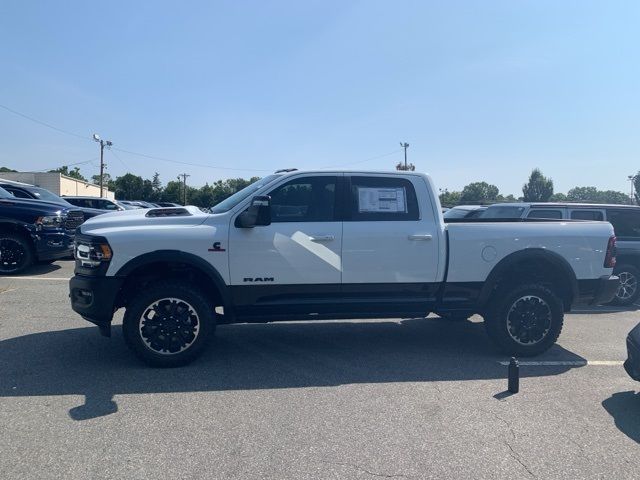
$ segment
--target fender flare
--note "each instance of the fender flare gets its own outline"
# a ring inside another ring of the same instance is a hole
[[[219,272],[210,263],[198,256],[193,254],[178,250],[157,250],[136,257],[124,264],[114,275],[117,277],[127,277],[135,270],[141,267],[155,263],[164,262],[174,262],[186,264],[203,272],[213,283],[220,294],[225,312],[225,316],[231,316],[233,312],[230,293],[229,289]]]
[[[531,260],[549,263],[558,271],[562,273],[563,280],[569,282],[569,290],[571,294],[570,303],[578,297],[579,292],[578,287],[578,282],[573,269],[567,260],[558,253],[542,248],[527,248],[510,254],[499,261],[489,274],[481,290],[479,297],[479,302],[482,306],[488,301],[495,287],[503,276],[507,272],[517,264],[522,262]]]

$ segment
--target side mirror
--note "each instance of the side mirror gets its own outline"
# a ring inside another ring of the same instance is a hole
[[[235,226],[239,228],[252,228],[255,226],[266,226],[271,224],[271,217],[270,196],[256,196],[252,198],[251,204],[248,209],[241,213],[235,220]]]

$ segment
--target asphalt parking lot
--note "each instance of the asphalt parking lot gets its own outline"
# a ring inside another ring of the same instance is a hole
[[[73,264],[68,261],[37,267],[21,277],[0,277],[0,478],[375,478],[640,478],[640,385],[628,378],[622,367],[626,334],[640,319],[637,310],[614,308],[580,310],[567,316],[558,346],[522,367],[521,392],[506,396],[506,358],[492,350],[480,321],[450,322],[436,318],[395,320],[302,322],[220,326],[208,352],[191,366],[169,370],[151,369],[139,363],[125,347],[118,327],[109,340],[72,311],[66,297]]]

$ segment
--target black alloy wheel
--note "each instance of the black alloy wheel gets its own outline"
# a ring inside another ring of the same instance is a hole
[[[215,329],[215,307],[210,297],[205,294],[196,286],[188,282],[172,279],[151,283],[140,289],[127,303],[123,323],[123,332],[126,343],[140,359],[150,365],[158,367],[175,367],[185,365],[195,359],[206,346],[208,338]]]
[[[33,255],[29,244],[24,237],[14,234],[0,234],[0,274],[14,274],[23,271],[33,263]]]

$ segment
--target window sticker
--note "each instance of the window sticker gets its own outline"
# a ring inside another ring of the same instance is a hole
[[[359,213],[383,212],[390,213],[407,213],[406,196],[405,187],[395,188],[384,188],[358,187],[358,209]]]

